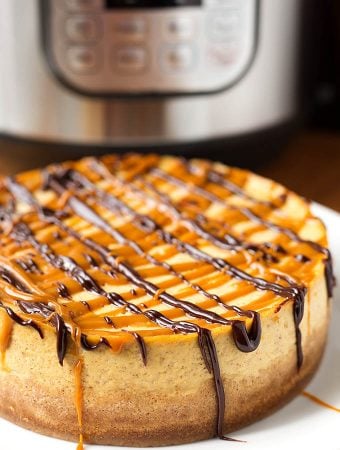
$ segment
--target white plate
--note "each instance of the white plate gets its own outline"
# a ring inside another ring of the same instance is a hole
[[[268,418],[263,420],[236,433],[232,436],[245,440],[247,444],[221,441],[217,439],[173,447],[174,450],[194,450],[227,449],[264,450],[296,448],[307,449],[315,449],[340,450],[339,430],[340,426],[340,414],[312,402],[304,397],[299,396],[287,406]],[[322,365],[307,390],[327,402],[340,408],[340,345],[339,332],[340,310],[340,288],[335,290],[335,297],[333,301],[333,314],[328,346]],[[31,449],[38,450],[76,450],[76,444],[50,438],[25,430],[6,421],[0,419],[0,449],[7,450]],[[340,228],[340,214],[319,205],[313,205],[314,212],[323,219],[327,226],[330,239],[330,244],[335,264],[335,272],[340,283],[340,240],[339,236]],[[86,450],[109,450],[113,447],[94,446],[86,445]]]

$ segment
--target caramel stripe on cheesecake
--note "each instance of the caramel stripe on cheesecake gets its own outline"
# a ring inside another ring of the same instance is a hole
[[[83,162],[52,166],[36,178],[5,179],[3,191],[8,207],[1,208],[3,234],[1,242],[10,264],[0,265],[1,307],[21,325],[35,324],[39,331],[44,323],[56,328],[58,360],[62,364],[72,338],[79,356],[79,347],[92,352],[103,345],[116,349],[130,339],[135,339],[143,364],[147,364],[147,347],[145,339],[149,336],[174,333],[196,334],[202,358],[213,379],[217,402],[216,434],[223,439],[226,397],[213,335],[214,329],[221,326],[230,327],[236,347],[243,352],[255,351],[260,343],[261,329],[260,310],[274,301],[278,307],[288,301],[292,301],[296,340],[297,366],[301,367],[303,360],[300,325],[303,316],[306,288],[294,271],[306,264],[313,264],[314,252],[320,252],[326,256],[329,294],[333,283],[330,257],[327,250],[317,243],[302,240],[294,231],[266,220],[266,211],[281,207],[285,200],[283,196],[272,201],[259,201],[247,193],[242,186],[213,169],[211,164],[197,175],[189,163],[179,161],[182,169],[171,174],[163,170],[159,156],[88,159]],[[204,210],[197,212],[194,206],[186,210],[184,201],[189,200],[219,205],[229,214],[237,213],[247,220],[286,235],[292,242],[310,245],[311,251],[294,255],[291,249],[277,242],[258,244],[228,229],[228,219],[223,226],[223,234],[213,230]],[[77,391],[76,402],[80,434],[82,429],[81,359],[76,373]],[[255,209],[229,203],[227,198],[220,197],[222,189],[250,203]],[[242,307],[232,301],[253,292],[254,303]],[[281,259],[294,261],[292,272],[281,268]],[[221,294],[221,287],[227,284],[237,287]],[[161,188],[160,181],[167,184],[169,192]],[[181,257],[169,262],[175,254]],[[219,294],[211,291],[220,288]]]

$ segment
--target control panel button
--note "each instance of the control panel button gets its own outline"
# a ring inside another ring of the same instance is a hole
[[[194,33],[194,23],[192,19],[188,17],[172,17],[166,21],[165,26],[165,34],[167,39],[174,40],[184,40],[188,39],[192,37]]]
[[[229,67],[237,62],[240,53],[239,50],[239,45],[235,42],[236,43],[224,44],[215,44],[208,46],[207,53],[208,63],[216,68],[221,67],[219,68],[224,68]]]
[[[70,68],[73,72],[84,74],[91,73],[95,72],[98,67],[98,56],[94,47],[78,46],[71,46],[67,51],[67,61]]]
[[[215,13],[208,16],[208,32],[213,39],[223,41],[227,40],[239,34],[241,25],[240,16],[237,11],[232,10],[227,12],[221,13]]]
[[[81,12],[85,11],[89,11],[101,8],[103,4],[103,0],[64,0],[69,11]]]
[[[115,50],[115,64],[118,70],[125,73],[134,73],[143,71],[147,65],[147,52],[145,48],[141,46],[125,46]]]
[[[166,70],[173,71],[177,72],[189,70],[193,67],[194,59],[194,54],[193,49],[191,45],[183,44],[177,44],[179,45],[167,46],[162,50],[162,55],[163,65]]]
[[[73,41],[81,43],[89,42],[95,40],[99,37],[99,23],[97,19],[93,17],[89,16],[74,16],[67,19],[65,25],[65,29],[67,38]]]
[[[134,17],[136,18],[130,18],[122,19],[114,23],[114,31],[118,33],[121,36],[119,37],[135,40],[143,39],[147,33],[147,23],[145,19]]]

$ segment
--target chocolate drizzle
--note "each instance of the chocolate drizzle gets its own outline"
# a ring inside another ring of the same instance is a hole
[[[58,282],[57,285],[57,291],[59,295],[63,298],[71,298],[69,291],[65,285],[65,284]]]
[[[291,255],[286,248],[272,242],[260,244],[249,242],[222,227],[223,231],[210,228],[209,219],[202,210],[195,216],[182,210],[179,202],[151,181],[158,178],[194,193],[199,199],[184,199],[190,206],[189,210],[199,206],[201,198],[234,210],[250,220],[287,236],[293,241],[308,244],[312,249],[325,255],[327,286],[330,297],[334,283],[331,258],[328,250],[315,242],[303,240],[292,230],[275,224],[259,215],[251,209],[230,204],[205,187],[206,183],[212,183],[263,208],[277,208],[276,203],[256,200],[235,183],[213,170],[206,171],[202,183],[193,184],[146,164],[129,174],[128,181],[112,175],[106,165],[92,159],[90,163],[95,177],[108,180],[146,205],[149,201],[161,210],[161,214],[155,219],[134,209],[126,198],[107,191],[80,170],[54,166],[44,173],[44,188],[54,191],[64,209],[61,213],[56,206],[41,204],[25,185],[14,179],[8,178],[5,183],[12,200],[2,213],[7,231],[16,244],[23,246],[29,244],[44,263],[62,273],[71,280],[69,289],[61,282],[56,283],[59,300],[39,297],[36,302],[18,298],[13,304],[18,306],[18,314],[4,303],[0,304],[12,319],[24,326],[32,326],[42,335],[40,328],[33,319],[21,319],[19,313],[38,315],[55,327],[57,338],[57,352],[59,363],[63,364],[71,338],[85,350],[92,351],[103,345],[110,346],[110,338],[100,337],[94,343],[78,323],[78,311],[90,316],[96,304],[110,304],[145,321],[174,333],[197,334],[199,348],[206,368],[212,375],[217,401],[217,417],[216,434],[223,439],[232,440],[224,435],[225,409],[226,399],[213,332],[216,325],[231,327],[233,340],[239,350],[246,353],[257,350],[261,339],[261,318],[258,312],[233,305],[189,277],[161,258],[156,258],[138,237],[134,239],[106,219],[108,211],[125,220],[136,230],[136,236],[150,237],[154,246],[167,244],[172,250],[188,255],[197,266],[206,265],[226,281],[233,279],[259,291],[268,291],[283,299],[282,304],[292,299],[296,340],[297,366],[301,367],[303,360],[300,325],[303,316],[306,288],[291,276],[277,275],[269,279],[245,270],[218,255],[221,250],[228,251],[232,255],[240,254],[256,262],[259,258],[265,267],[280,263],[280,258]],[[132,264],[132,260],[144,261],[157,268],[160,275],[169,275],[185,284],[187,290],[205,297],[205,304],[215,302],[213,308],[223,307],[225,314],[219,314],[205,306],[189,301],[153,282]],[[42,239],[39,230],[30,219],[35,212],[43,225],[50,225],[54,239],[67,241],[71,250],[73,238],[82,248],[81,257],[64,255],[57,251],[53,242]],[[98,318],[112,335],[130,334],[137,344],[143,365],[147,365],[147,346],[143,336],[106,315]],[[129,283],[134,286],[129,289],[128,300],[116,292],[108,292],[96,278],[104,275],[118,282]],[[9,284],[23,294],[33,294],[29,286],[7,268],[0,267],[1,281]],[[152,305],[161,303],[175,309],[180,316],[187,316],[187,320],[176,320],[176,316],[167,317],[167,313],[146,307],[149,302],[137,304],[140,295],[148,295]],[[33,259],[21,259],[16,262],[24,272],[37,276],[42,272]],[[79,285],[83,290],[96,295],[94,300],[73,302],[73,285]],[[73,226],[72,217],[79,218],[94,229],[94,233],[82,233],[82,227]],[[16,205],[21,201],[32,208],[29,214],[16,215]],[[201,240],[218,249],[217,255],[213,256],[198,244]],[[309,256],[297,254],[296,262],[309,263]],[[124,250],[123,255],[113,250],[120,246]],[[179,233],[179,227],[185,228],[188,233]],[[193,175],[193,169],[187,164],[187,170]],[[73,309],[67,306],[73,303],[78,305]],[[286,196],[279,200],[281,205],[286,200]],[[105,214],[100,214],[100,208],[105,208]],[[163,225],[170,220],[172,226]],[[98,239],[99,230],[103,239]]]
[[[254,277],[239,269],[229,264],[225,260],[218,258],[214,258],[197,248],[178,239],[171,234],[163,230],[153,221],[149,220],[153,228],[156,229],[166,243],[175,245],[178,250],[184,251],[194,258],[208,263],[214,266],[215,269],[226,273],[235,278],[252,283],[257,289],[264,290],[269,290],[284,298],[290,298],[294,299],[293,313],[296,337],[297,359],[297,367],[301,367],[303,360],[301,341],[301,334],[299,326],[302,319],[304,298],[307,290],[302,286],[298,286],[294,284],[287,287],[272,283],[258,277]],[[250,340],[247,331],[239,329],[245,326],[243,322],[233,322],[233,335],[236,346],[243,351],[252,351],[258,346],[261,332],[260,320],[258,316],[252,328],[253,335],[256,331],[259,335]],[[90,187],[87,181],[68,170],[67,174],[63,173],[61,177],[56,181],[56,174],[53,178],[52,184],[59,194],[63,191],[60,188],[62,180],[67,183],[67,179],[72,178],[76,180],[84,186]],[[203,230],[193,221],[189,221],[190,226],[194,229],[197,234],[221,248],[221,241],[216,239],[216,237]],[[108,194],[105,193],[106,205],[109,205],[110,201],[124,209],[124,212],[131,212],[130,208],[120,202]],[[163,193],[162,198],[168,208],[179,218],[180,214]],[[278,248],[281,253],[285,253],[285,249]],[[82,217],[88,220],[83,213]],[[174,177],[169,177],[172,182]],[[155,192],[155,187],[151,189]],[[102,225],[101,229],[105,229]]]
[[[165,232],[157,223],[143,215],[138,214],[121,201],[111,195],[106,194],[98,189],[91,183],[78,173],[74,171],[69,170],[58,175],[55,173],[45,177],[47,185],[54,189],[59,195],[65,193],[70,180],[76,181],[91,191],[96,191],[102,201],[102,204],[110,210],[132,215],[142,229],[149,232],[156,231],[163,241],[173,245],[189,253],[192,257],[196,258],[196,253],[192,251],[188,252],[189,247],[169,233]],[[225,308],[236,312],[241,315],[252,317],[252,311],[243,311],[239,308],[225,304],[219,296],[210,293],[197,284],[192,284],[183,274],[176,272],[170,264],[158,260],[150,255],[145,253],[141,247],[136,243],[126,238],[121,233],[114,229],[91,208],[75,196],[70,196],[68,202],[75,213],[80,217],[107,233],[118,242],[129,246],[138,254],[144,257],[154,265],[162,267],[198,292],[214,300]]]
[[[9,307],[5,306],[0,300],[0,308],[2,308],[6,311],[8,315],[13,321],[22,326],[27,326],[31,327],[37,331],[40,337],[40,338],[44,338],[43,333],[41,329],[33,319],[24,320]]]
[[[0,275],[2,279],[20,291],[27,293],[30,291],[27,288],[21,281],[5,268],[0,268]]]
[[[40,273],[41,275],[41,272],[35,261],[31,258],[27,258],[29,259],[17,259],[16,262],[25,272],[32,273]]]
[[[132,331],[128,331],[134,338],[139,346],[140,352],[144,366],[148,365],[147,364],[147,348],[144,339],[136,332]]]
[[[100,338],[98,342],[94,344],[90,344],[86,335],[82,334],[81,337],[81,344],[84,349],[90,351],[95,350],[101,346],[103,344],[104,344],[109,347],[110,347],[110,345],[106,339],[102,337]]]
[[[333,296],[333,289],[336,283],[334,275],[332,260],[330,252],[327,248],[322,246],[316,242],[300,238],[294,231],[289,228],[283,227],[261,217],[249,208],[243,207],[239,207],[232,205],[228,205],[228,208],[237,210],[249,219],[277,232],[285,235],[293,241],[307,244],[317,251],[325,255],[325,271],[328,294],[329,298]],[[226,204],[220,197],[201,187],[191,185],[190,188],[199,195],[211,202],[221,204],[225,206]],[[183,181],[157,168],[152,170],[152,172],[166,180],[170,183],[173,183],[185,187],[187,187]],[[225,180],[219,174],[219,182],[217,182],[217,178],[215,176],[215,183],[223,186]],[[252,197],[246,195],[247,199]]]

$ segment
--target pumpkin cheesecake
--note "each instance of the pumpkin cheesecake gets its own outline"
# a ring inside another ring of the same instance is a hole
[[[273,412],[300,392],[317,370],[326,343],[334,278],[325,227],[312,213],[306,200],[275,182],[247,171],[204,160],[188,160],[170,156],[127,154],[68,161],[0,180],[0,416],[31,430],[55,437],[82,442],[128,446],[156,446],[186,443],[213,437],[230,440],[230,433]]]

